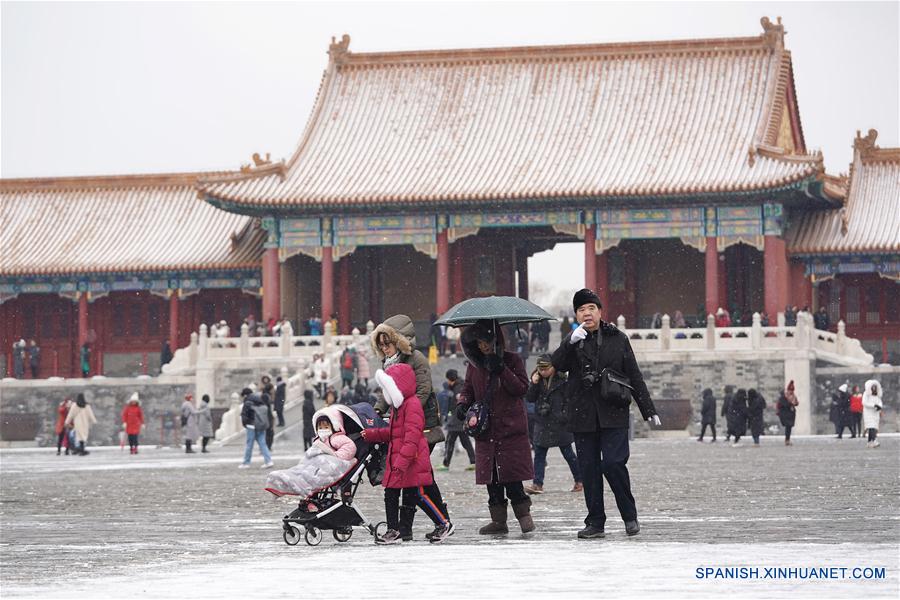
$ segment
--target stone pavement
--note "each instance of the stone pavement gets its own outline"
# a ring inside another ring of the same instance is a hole
[[[339,545],[328,534],[320,547],[286,546],[281,537],[280,517],[292,508],[289,500],[275,500],[261,489],[266,476],[256,455],[253,469],[238,470],[239,448],[215,448],[211,454],[186,456],[180,450],[145,447],[137,457],[115,448],[96,449],[87,457],[59,456],[47,449],[0,451],[0,556],[3,597],[122,597],[221,597],[239,593],[251,597],[294,597],[322,591],[318,570],[379,569],[379,578],[359,577],[359,592],[374,597],[409,597],[462,580],[471,582],[455,589],[474,597],[536,597],[551,593],[578,598],[589,586],[659,596],[743,595],[840,597],[858,593],[870,597],[896,597],[900,564],[900,517],[897,512],[900,436],[884,436],[881,447],[870,451],[862,441],[821,437],[796,438],[794,447],[784,448],[781,438],[764,438],[761,447],[701,444],[689,439],[643,439],[632,442],[630,468],[643,531],[635,538],[626,538],[611,495],[605,498],[609,517],[606,540],[578,541],[573,538],[584,516],[582,495],[568,491],[573,483],[559,453],[551,449],[545,490],[532,508],[538,531],[525,537],[515,530],[505,539],[484,539],[475,532],[486,520],[486,492],[474,485],[474,472],[464,471],[465,453],[458,448],[451,471],[436,474],[458,532],[439,548],[419,541],[396,548],[377,548],[363,529],[356,529],[350,543]],[[694,577],[697,566],[885,567],[887,579],[843,581],[704,581]],[[364,483],[356,500],[372,520],[383,520],[381,490]],[[277,441],[274,455],[279,469],[293,465],[301,457],[297,440]],[[417,539],[431,528],[422,514],[417,519]]]

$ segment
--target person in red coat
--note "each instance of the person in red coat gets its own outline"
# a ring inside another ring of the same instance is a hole
[[[67,429],[65,425],[66,418],[73,403],[71,398],[65,398],[59,406],[57,410],[57,420],[55,426],[55,432],[57,435],[57,455],[61,454],[63,442],[67,435]],[[70,455],[68,442],[66,445],[65,454]]]
[[[507,534],[507,497],[523,533],[531,532],[535,527],[530,511],[531,501],[524,489],[523,482],[534,478],[533,464],[524,398],[530,382],[520,355],[505,350],[503,333],[495,320],[480,320],[464,330],[461,340],[464,352],[469,361],[463,390],[457,403],[456,416],[465,422],[469,406],[476,401],[484,402],[489,408],[489,430],[475,439],[476,483],[487,487],[491,522],[479,530],[480,534]]]
[[[137,454],[139,437],[144,424],[144,416],[141,407],[138,393],[134,392],[123,410],[122,415],[123,427],[128,437],[129,445],[131,454]]]
[[[390,423],[388,427],[363,430],[362,437],[368,443],[388,443],[388,449],[383,486],[385,490],[385,506],[388,531],[376,538],[376,544],[392,544],[402,542],[402,537],[399,531],[400,499],[407,511],[419,505],[438,521],[441,525],[430,538],[431,543],[441,542],[453,532],[453,525],[441,509],[443,502],[441,497],[433,497],[425,488],[434,482],[429,449],[423,432],[425,420],[423,409],[416,395],[416,380],[414,371],[408,364],[398,363],[391,366],[385,371],[378,369],[375,378],[391,408]]]

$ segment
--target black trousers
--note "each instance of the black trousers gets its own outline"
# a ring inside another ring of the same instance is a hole
[[[445,442],[445,456],[443,462],[444,467],[449,467],[454,453],[456,440],[458,439],[468,455],[470,465],[475,463],[475,454],[470,437],[465,432],[451,431],[447,433]]]
[[[63,431],[58,434],[57,447],[57,451],[60,452],[61,450],[63,441],[67,435],[68,429],[63,429]],[[68,448],[67,446],[66,452],[68,455]]]
[[[506,504],[508,498],[510,503],[515,505],[528,500],[528,496],[524,489],[523,482],[514,482],[510,483],[494,483],[486,485],[489,498],[489,506],[502,505]]]
[[[868,431],[868,442],[872,442],[876,441],[877,435],[877,431],[879,430],[872,428],[870,428],[866,431]]]
[[[417,506],[427,513],[438,526],[447,522],[448,518],[444,513],[442,500],[436,487],[428,486],[418,486],[420,487],[396,488],[385,488],[385,501],[386,521],[389,529],[399,530],[400,526],[399,509],[402,495],[402,506],[414,511]],[[429,489],[437,490],[437,497],[429,493]]]
[[[785,428],[785,440],[789,441],[791,436],[792,425],[786,425]]]
[[[267,446],[270,451],[272,450],[274,441],[274,429],[267,429],[265,436]]]
[[[626,465],[630,455],[628,439],[628,428],[602,428],[594,432],[574,434],[578,461],[582,471],[585,498],[588,514],[584,521],[586,525],[603,528],[606,520],[603,495],[603,478],[605,477],[614,495],[618,509],[624,522],[637,520],[636,504],[631,491],[630,478]]]
[[[709,427],[711,431],[713,440],[716,440],[716,423],[704,423],[702,426],[701,433],[698,439],[702,440],[705,434],[707,427]]]
[[[130,449],[131,448],[137,448],[139,444],[139,434],[128,434],[128,440]]]
[[[275,410],[277,417],[277,422],[278,426],[282,427],[285,425],[283,407],[281,409],[277,409]]]

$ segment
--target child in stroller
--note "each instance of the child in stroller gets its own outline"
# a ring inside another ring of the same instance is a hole
[[[285,541],[290,545],[296,545],[302,536],[298,526],[306,529],[305,538],[308,545],[318,545],[322,539],[322,530],[331,529],[336,540],[343,543],[349,540],[354,526],[363,526],[374,536],[376,529],[353,502],[364,472],[368,473],[370,483],[374,486],[380,483],[384,468],[384,455],[380,446],[369,444],[360,438],[360,432],[368,426],[376,427],[384,424],[367,403],[352,406],[336,405],[327,406],[316,412],[313,418],[319,436],[299,464],[290,469],[272,472],[268,475],[265,489],[276,496],[299,496],[299,507],[282,519]]]

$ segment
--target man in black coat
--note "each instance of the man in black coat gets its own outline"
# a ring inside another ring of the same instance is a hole
[[[586,527],[577,533],[583,539],[604,537],[606,516],[603,501],[603,476],[605,476],[614,495],[628,535],[636,535],[640,530],[635,502],[631,492],[630,479],[626,464],[629,457],[628,430],[630,408],[601,397],[600,376],[604,369],[611,369],[628,378],[633,389],[633,395],[643,418],[659,426],[660,421],[626,335],[611,324],[601,321],[602,304],[596,293],[588,289],[583,289],[574,294],[573,305],[579,327],[564,336],[559,348],[553,353],[551,361],[557,371],[568,372],[566,395],[568,403],[569,428],[574,434],[577,456],[584,480],[584,493],[589,515],[585,519]]]
[[[702,391],[703,399],[701,409],[701,432],[697,442],[702,442],[708,425],[712,433],[712,442],[716,442],[716,403],[715,398],[711,389],[707,388]]]
[[[724,394],[723,403],[720,415],[726,418],[726,442],[730,441],[731,435],[727,427],[727,421],[734,395],[734,386],[730,385],[726,385],[724,389]]]
[[[284,414],[284,407],[286,395],[286,385],[281,376],[277,376],[276,381],[274,395],[274,409],[277,416],[278,427],[285,427]]]

